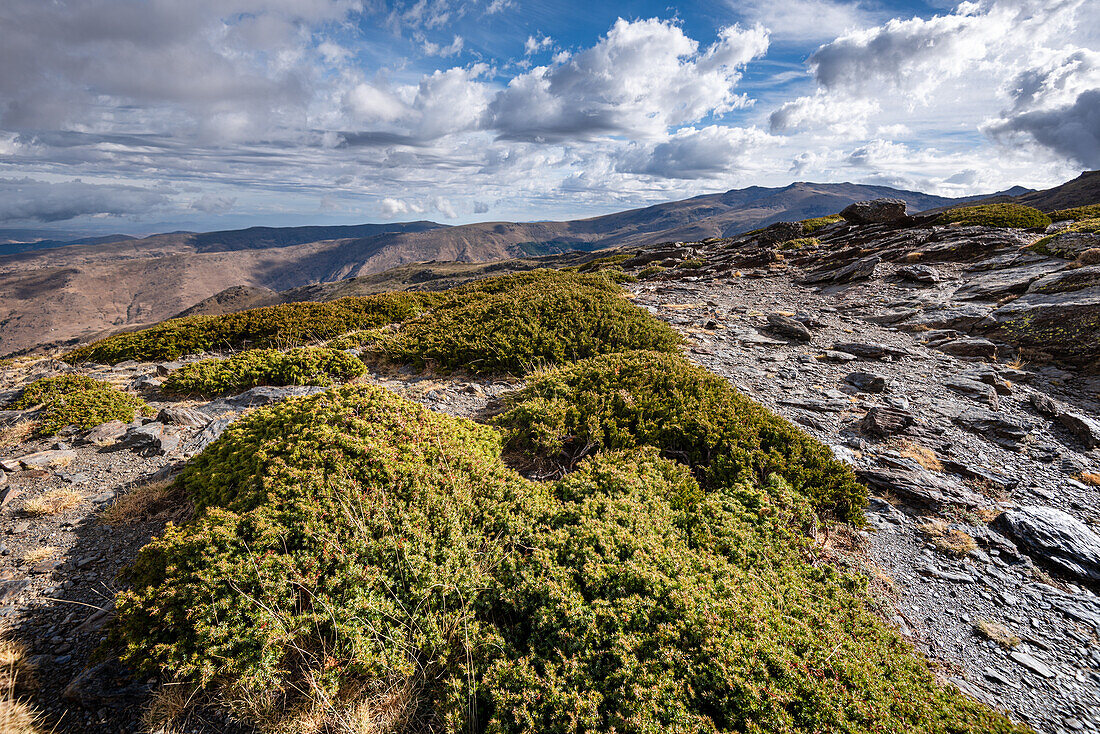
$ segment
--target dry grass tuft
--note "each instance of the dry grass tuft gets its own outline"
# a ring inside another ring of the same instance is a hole
[[[937,455],[933,450],[915,443],[905,442],[899,449],[899,454],[903,457],[911,459],[919,465],[928,470],[933,472],[942,473],[944,468]]]
[[[24,442],[33,432],[37,424],[33,421],[27,420],[22,420],[10,426],[0,428],[0,446],[12,446]]]
[[[987,639],[995,642],[1007,650],[1018,646],[1021,642],[1020,638],[1013,634],[1009,628],[1002,624],[988,620],[979,620],[974,623],[974,630]]]
[[[1077,475],[1076,479],[1085,484],[1096,487],[1100,487],[1100,473],[1090,473],[1082,473]]]
[[[1002,510],[996,507],[985,507],[974,510],[974,515],[980,520],[985,523],[989,523],[996,519],[1002,512]]]
[[[193,506],[176,486],[173,480],[160,480],[134,486],[98,515],[100,521],[111,526],[129,525],[157,520],[170,520],[179,522],[190,516]]]
[[[38,496],[27,500],[24,504],[22,509],[25,514],[36,516],[52,515],[66,511],[80,504],[84,499],[84,495],[72,488],[61,488],[50,490]]]
[[[26,564],[34,565],[53,557],[59,553],[60,549],[54,546],[47,545],[29,551],[24,555],[23,560]]]
[[[918,526],[918,530],[931,538],[936,548],[943,552],[955,555],[962,556],[976,549],[977,545],[974,539],[963,531],[950,529],[944,520],[933,519]]]
[[[1024,359],[1020,356],[1016,356],[1010,361],[1006,363],[1006,367],[1013,369],[1020,370],[1025,368],[1028,364],[1027,360]]]
[[[0,634],[0,734],[37,734],[40,721],[39,714],[27,703],[16,696],[17,689],[33,688],[34,684],[33,670],[27,661],[24,648],[18,643]]]

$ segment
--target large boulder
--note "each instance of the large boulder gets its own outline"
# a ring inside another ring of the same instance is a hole
[[[1027,293],[1053,294],[1081,290],[1087,288],[1100,287],[1100,264],[1055,272],[1033,281],[1027,289]]]
[[[1009,510],[998,517],[994,524],[997,528],[1011,537],[1026,551],[1078,577],[1093,580],[1100,580],[1100,537],[1081,521],[1066,513],[1053,508],[1037,506],[1029,506],[1014,510]]]
[[[842,210],[841,215],[846,221],[855,224],[891,223],[906,220],[906,203],[900,199],[888,198],[882,198],[869,201],[863,201],[852,204]]]
[[[1045,353],[1058,360],[1096,372],[1100,366],[1100,285],[1070,292],[1054,293],[1029,293],[993,311],[990,326],[985,327],[986,335],[996,340]]]

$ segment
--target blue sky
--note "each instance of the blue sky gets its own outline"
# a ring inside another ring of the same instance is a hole
[[[128,232],[421,219],[452,222],[573,218],[749,185],[782,186],[796,180],[865,182],[953,195],[1059,183],[1086,168],[1100,168],[1100,22],[1085,0],[985,0],[963,3],[761,0],[685,3],[554,3],[535,0],[421,0],[399,3],[327,0],[8,0],[0,5],[0,227]]]

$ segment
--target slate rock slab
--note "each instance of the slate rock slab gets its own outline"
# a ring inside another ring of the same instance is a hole
[[[317,386],[288,386],[282,387],[260,386],[248,390],[240,394],[225,399],[226,403],[234,407],[242,408],[266,405],[282,401],[294,397],[309,396],[323,392],[328,388]]]
[[[841,216],[847,221],[854,224],[866,224],[889,223],[907,220],[906,203],[902,200],[894,198],[883,198],[873,200],[857,202],[850,205],[841,211]]]
[[[1029,506],[1014,510],[1009,510],[1001,514],[993,525],[1014,540],[1022,549],[1075,576],[1094,581],[1100,580],[1100,537],[1081,521],[1065,512],[1050,507]]]

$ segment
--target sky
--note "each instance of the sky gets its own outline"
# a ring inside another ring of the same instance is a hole
[[[0,5],[0,227],[142,234],[165,230],[429,220],[447,223],[578,218],[746,186],[783,186],[795,181],[869,183],[950,196],[990,192],[1018,185],[1045,188],[1100,166],[1100,16],[1091,0],[980,0],[958,4],[937,0],[712,0],[682,3],[515,0],[4,0]]]

